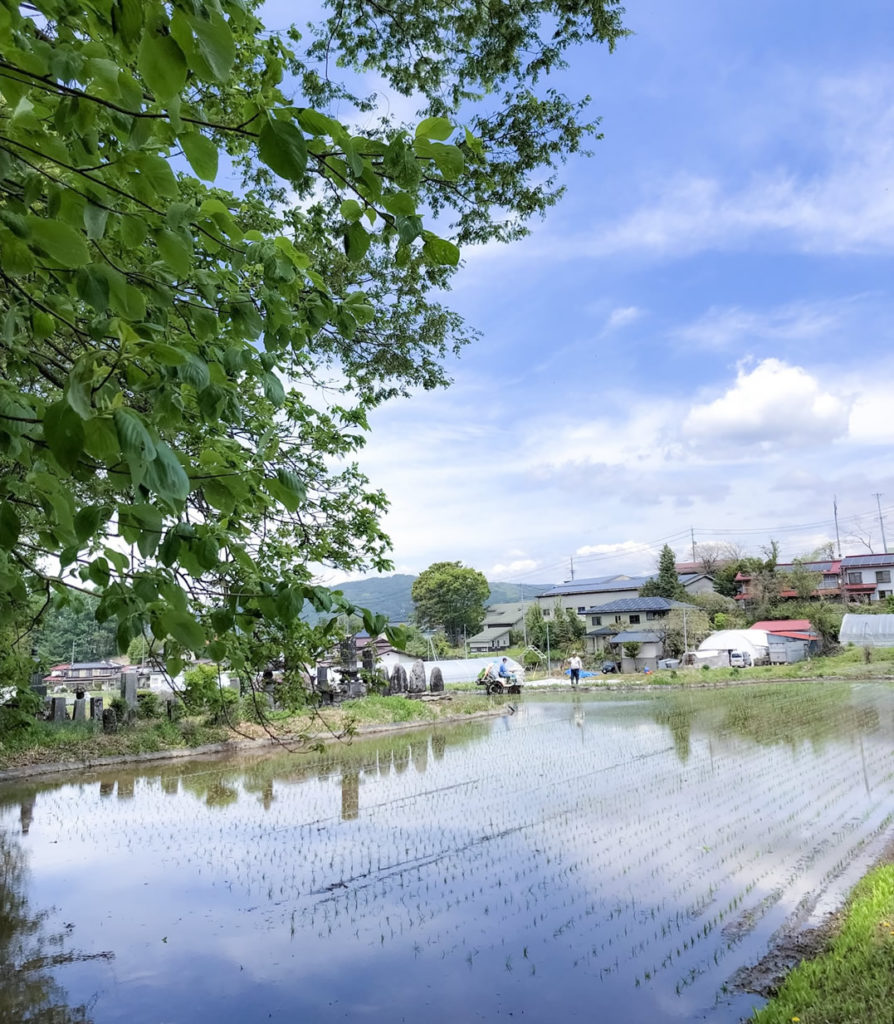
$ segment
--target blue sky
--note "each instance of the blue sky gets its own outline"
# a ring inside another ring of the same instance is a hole
[[[634,33],[612,55],[598,47],[577,52],[563,83],[571,93],[590,93],[605,136],[590,159],[573,159],[562,169],[566,198],[522,242],[467,251],[449,301],[483,336],[450,365],[454,387],[386,405],[371,417],[372,434],[359,464],[392,501],[387,519],[396,571],[417,573],[436,560],[460,560],[497,579],[555,583],[568,577],[572,557],[577,577],[652,570],[664,540],[686,558],[694,529],[696,542],[732,542],[752,554],[774,537],[788,559],[833,538],[833,497],[837,495],[844,554],[882,550],[876,498],[889,514],[894,508],[894,358],[891,280],[894,245],[894,7],[879,0],[841,4],[747,0],[631,0],[625,20]],[[265,17],[272,28],[286,23],[272,2]],[[894,515],[885,526],[894,543]]]

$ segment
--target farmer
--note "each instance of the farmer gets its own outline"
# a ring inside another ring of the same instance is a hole
[[[576,651],[569,659],[568,663],[569,665],[570,679],[572,687],[577,687],[579,682],[582,665],[582,661],[578,653]]]
[[[507,681],[511,683],[515,683],[515,676],[509,666],[507,657],[503,657],[498,670],[498,674],[501,681]]]

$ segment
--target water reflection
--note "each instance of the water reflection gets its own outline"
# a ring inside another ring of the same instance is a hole
[[[84,955],[67,949],[67,933],[50,934],[44,929],[46,913],[33,910],[27,896],[27,878],[25,855],[14,839],[0,830],[0,1020],[5,1024],[94,1024],[86,1006],[68,1006],[65,991],[51,972],[67,964],[73,964],[85,959]],[[26,808],[34,806],[34,794],[22,801],[23,822]],[[23,825],[23,834],[29,829]]]
[[[96,1024],[156,1024],[161,1020],[224,1024],[275,1017],[375,1021],[423,1015],[432,1023],[505,1017],[734,1022],[755,1000],[727,1000],[721,987],[742,963],[758,960],[773,935],[846,878],[847,866],[890,828],[894,786],[890,745],[894,692],[885,686],[809,688],[802,685],[719,692],[673,692],[636,700],[575,695],[564,700],[517,701],[518,712],[499,721],[469,723],[458,729],[407,733],[308,755],[280,755],[221,762],[205,759],[90,774],[78,785],[57,783],[0,789],[0,830],[14,831],[30,859],[32,877],[23,891],[32,905],[65,908],[44,922],[51,934],[71,923],[98,948],[116,950],[114,970],[101,960],[43,965],[78,1005],[91,1005]]]

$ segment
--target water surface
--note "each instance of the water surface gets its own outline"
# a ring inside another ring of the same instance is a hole
[[[489,1020],[738,1021],[762,1000],[729,990],[736,970],[759,959],[779,936],[835,906],[890,833],[894,791],[894,688],[869,683],[780,686],[614,699],[590,696],[512,701],[518,712],[505,717],[306,754],[223,761],[196,760],[152,768],[91,773],[80,779],[0,787],[0,1020],[148,1024],[232,1024],[257,1021],[456,1021]]]

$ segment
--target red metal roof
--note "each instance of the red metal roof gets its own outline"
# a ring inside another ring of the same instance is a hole
[[[813,631],[813,628],[809,620],[767,620],[755,623],[749,628],[754,629],[760,629],[769,632],[787,632],[795,630],[805,632]]]

